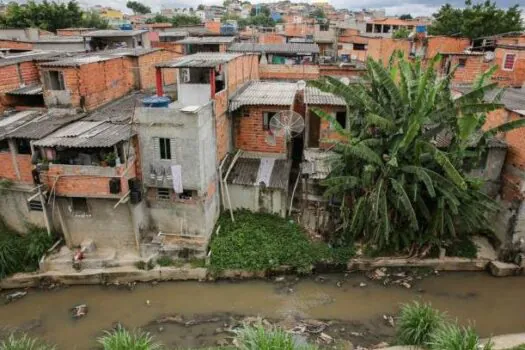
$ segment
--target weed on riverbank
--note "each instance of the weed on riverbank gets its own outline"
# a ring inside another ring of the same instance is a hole
[[[292,220],[288,220],[272,214],[254,213],[244,210],[234,212],[236,222],[232,222],[228,212],[223,214],[218,221],[219,234],[214,236],[211,245],[211,268],[218,271],[228,269],[240,269],[252,271],[258,271],[270,269],[276,269],[282,266],[287,266],[300,272],[309,272],[314,264],[322,262],[345,263],[354,255],[354,246],[333,248],[322,242],[311,242],[301,227]]]

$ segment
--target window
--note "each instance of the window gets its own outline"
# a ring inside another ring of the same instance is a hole
[[[167,160],[171,160],[171,140],[168,138],[159,138],[160,159]]]
[[[28,204],[30,212],[31,211],[43,211],[43,209],[42,202],[39,200],[30,200]]]
[[[458,61],[458,67],[460,68],[464,68],[466,65],[467,59],[465,58],[460,58]]]
[[[9,150],[9,145],[7,140],[0,140],[0,152],[9,152],[10,148]]]
[[[341,127],[345,129],[346,128],[347,120],[347,116],[346,111],[339,111],[337,112],[336,113],[336,119],[338,123],[339,123]]]
[[[157,188],[157,199],[160,200],[169,200],[171,196],[171,189],[169,188]]]
[[[20,154],[31,154],[31,149],[29,140],[25,139],[19,139],[16,141],[17,147],[17,153]]]
[[[367,23],[366,26],[366,32],[368,33],[372,33],[373,31],[373,25],[369,23]]]
[[[192,190],[183,190],[183,192],[179,194],[178,195],[179,199],[186,200],[190,200],[197,196],[197,192]]]
[[[89,215],[89,209],[86,198],[71,198],[71,205],[70,210],[74,216],[85,216]]]
[[[328,31],[329,29],[329,24],[320,24],[320,31]]]
[[[360,50],[358,51],[366,50],[366,44],[364,44],[354,43],[353,46],[353,50]]]
[[[49,71],[44,75],[45,79],[45,83],[46,87],[50,90],[65,90],[65,86],[63,76],[63,72],[61,71]]]
[[[503,70],[506,70],[511,71],[514,69],[514,65],[516,57],[516,54],[512,54],[506,53],[503,60]]]
[[[271,118],[278,112],[263,112],[263,130],[269,130],[270,128],[270,122]]]

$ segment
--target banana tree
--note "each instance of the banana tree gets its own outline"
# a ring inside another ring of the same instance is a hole
[[[490,216],[499,206],[481,191],[482,182],[467,175],[466,162],[478,161],[486,150],[486,140],[496,133],[525,125],[524,121],[509,123],[488,131],[482,131],[486,113],[504,107],[497,101],[501,95],[495,84],[486,84],[492,70],[480,76],[469,92],[458,98],[453,97],[449,87],[455,68],[447,76],[439,77],[434,66],[440,61],[439,55],[424,65],[419,60],[409,61],[396,52],[386,66],[372,59],[366,60],[367,72],[362,83],[347,85],[334,78],[326,77],[310,83],[320,90],[338,95],[346,101],[349,117],[349,128],[343,129],[332,116],[319,109],[313,109],[314,113],[331,122],[335,129],[345,137],[345,141],[337,143],[331,172],[325,183],[327,196],[335,195],[344,198],[341,211],[346,239],[363,239],[384,248],[400,249],[418,244],[435,244],[443,240],[491,228]],[[494,99],[488,102],[483,99],[491,92]]]

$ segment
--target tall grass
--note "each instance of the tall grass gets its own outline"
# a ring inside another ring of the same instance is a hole
[[[44,344],[33,338],[31,338],[25,334],[16,336],[18,335],[11,334],[8,338],[0,343],[0,350],[54,350],[55,347]]]
[[[479,336],[476,333],[471,327],[461,327],[454,323],[444,325],[433,333],[428,344],[431,350],[492,350],[492,345],[490,341],[486,345],[481,345]]]
[[[438,311],[432,308],[430,304],[423,304],[416,302],[403,305],[399,319],[397,323],[397,342],[401,345],[426,345],[431,339],[431,335],[443,326],[444,322],[444,315]]]
[[[270,329],[265,329],[261,324],[253,327],[245,327],[237,332],[237,341],[241,350],[316,350],[318,349],[315,345],[301,344],[297,344],[291,335],[280,329],[276,328]]]
[[[149,333],[138,330],[133,331],[129,331],[120,326],[112,331],[106,331],[105,335],[98,339],[98,343],[102,345],[102,350],[156,350],[163,349],[161,345],[153,341],[153,337]]]

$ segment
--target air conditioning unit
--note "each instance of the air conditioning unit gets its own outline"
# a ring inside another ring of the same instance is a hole
[[[190,69],[188,68],[184,68],[180,70],[181,78],[181,82],[184,83],[189,83],[190,81]]]

